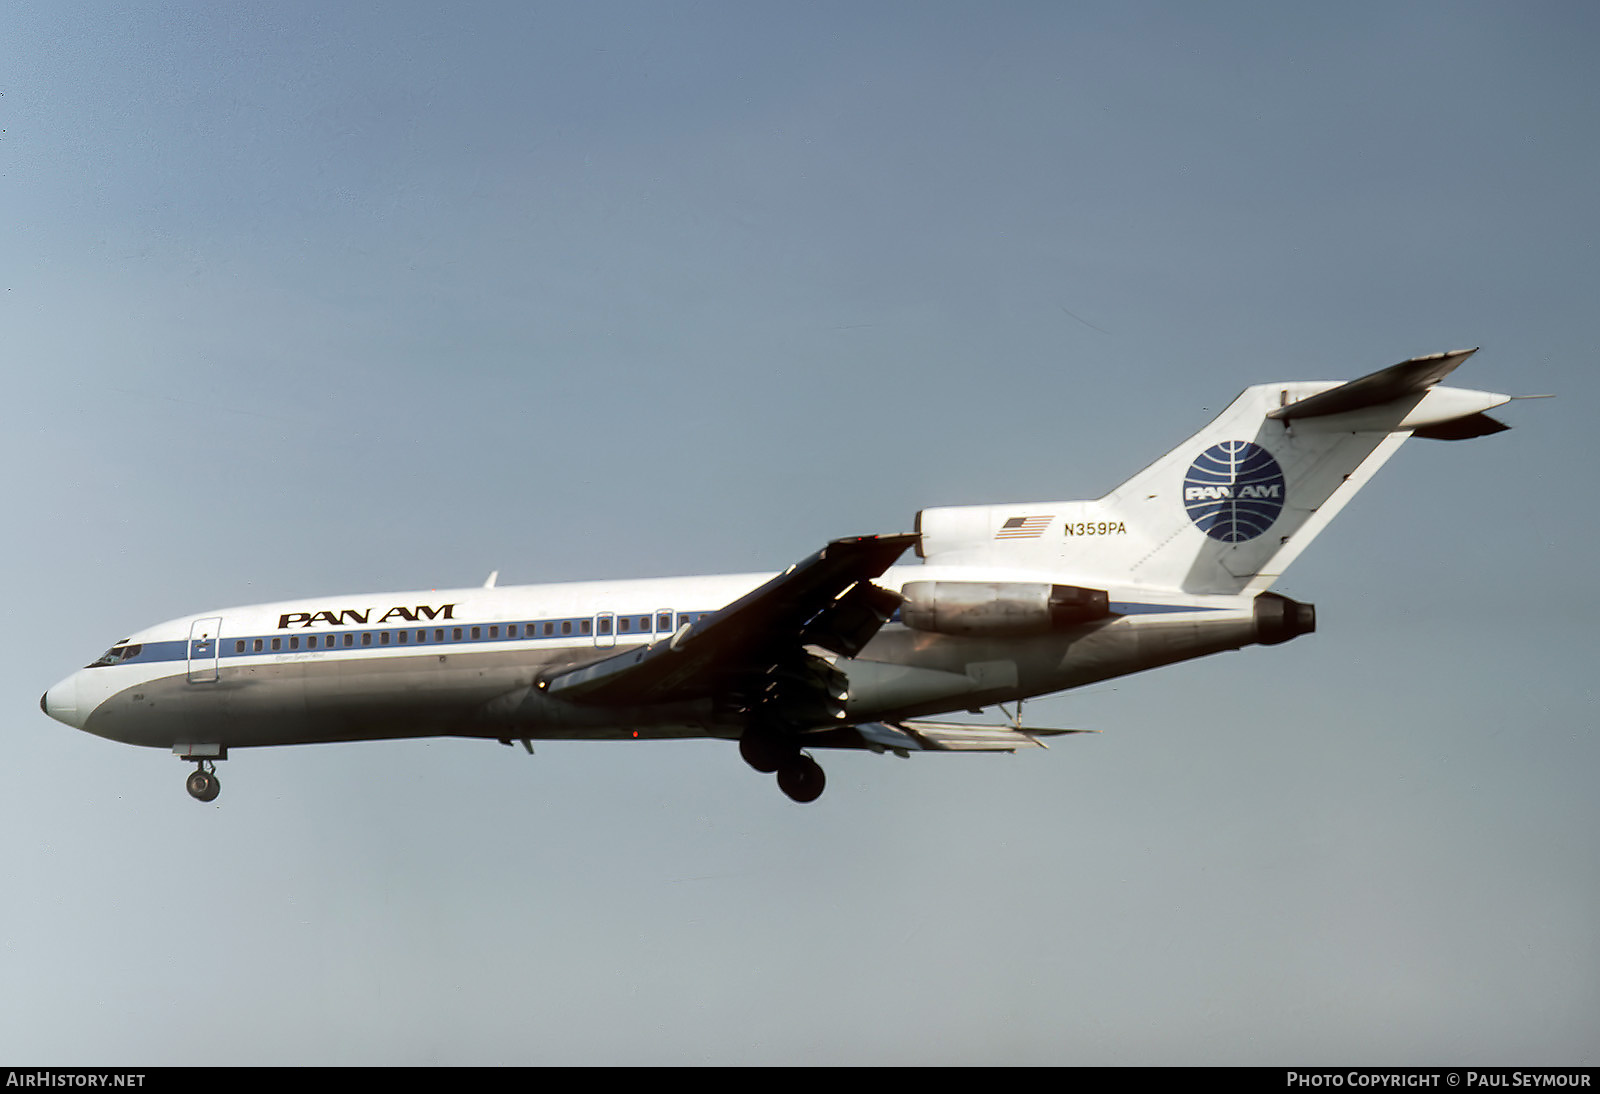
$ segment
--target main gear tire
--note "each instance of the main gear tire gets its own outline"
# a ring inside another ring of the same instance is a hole
[[[822,768],[808,756],[802,755],[778,768],[777,779],[780,788],[790,799],[799,803],[809,803],[819,798],[825,789],[826,778]]]
[[[769,774],[776,772],[796,757],[797,751],[794,746],[772,733],[748,728],[741,736],[739,742],[740,755],[748,765],[760,773]]]

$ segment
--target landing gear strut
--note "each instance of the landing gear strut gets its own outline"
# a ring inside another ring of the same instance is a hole
[[[215,764],[208,760],[198,760],[197,770],[190,774],[185,782],[189,795],[202,802],[211,802],[220,794],[220,783],[215,773]]]

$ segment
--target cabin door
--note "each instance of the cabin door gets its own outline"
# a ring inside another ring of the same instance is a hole
[[[221,617],[211,617],[197,620],[192,624],[188,645],[188,682],[193,683],[215,682],[218,678],[218,662],[220,647],[219,637]]]

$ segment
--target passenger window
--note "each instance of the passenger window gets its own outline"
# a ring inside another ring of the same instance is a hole
[[[245,651],[246,645],[244,641],[241,640],[236,642],[235,653],[244,653]]]
[[[299,650],[300,641],[298,636],[291,636],[289,640],[289,650]]]
[[[518,637],[518,625],[512,624],[507,626],[507,638],[514,638]]]
[[[629,633],[631,630],[631,619],[624,617],[619,619],[618,624],[620,633]]]
[[[274,637],[271,641],[271,647],[273,651],[279,651],[281,648],[281,638]]]
[[[399,644],[407,644],[410,632],[405,630],[397,631],[397,636]]]
[[[436,629],[434,633],[434,642],[444,642],[444,629]]]
[[[471,637],[473,640],[477,640],[481,638],[481,628],[476,626],[471,628]]]
[[[351,633],[345,633],[343,643],[345,647],[350,647],[353,645],[354,635]]]
[[[362,635],[362,646],[370,646],[372,643],[372,636],[371,632],[364,632]]]
[[[496,625],[489,627],[489,636],[491,639],[495,639],[499,637],[499,627]]]
[[[664,632],[672,630],[672,615],[669,611],[657,614],[657,629]]]
[[[571,634],[571,620],[566,620],[561,622],[561,631],[563,635],[567,635]]]
[[[591,632],[591,620],[587,619],[580,620],[580,633],[584,635],[589,635]]]
[[[553,633],[553,623],[549,622],[545,622],[543,625],[543,634],[550,637]]]
[[[612,633],[612,619],[608,617],[602,617],[598,622],[598,633],[602,635],[608,635]]]
[[[453,641],[460,641],[462,638],[463,632],[461,628],[453,628]]]
[[[253,641],[253,652],[261,652],[263,649],[263,640],[258,638]]]

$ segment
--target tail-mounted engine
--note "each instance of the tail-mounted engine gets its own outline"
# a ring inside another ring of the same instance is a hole
[[[909,583],[902,588],[901,619],[909,628],[949,635],[1015,637],[1045,634],[1105,618],[1110,614],[1108,595],[1105,591],[1051,583],[1001,582],[918,581]]]

